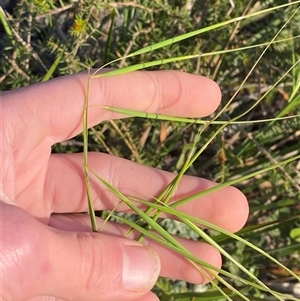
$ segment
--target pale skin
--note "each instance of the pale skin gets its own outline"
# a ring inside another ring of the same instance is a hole
[[[35,300],[86,300],[131,300],[154,301],[159,299],[150,291],[159,275],[200,284],[207,281],[183,258],[148,239],[142,243],[148,247],[143,247],[133,239],[139,236],[133,232],[129,238],[124,238],[128,227],[107,223],[103,233],[92,233],[89,216],[77,213],[88,211],[83,172],[83,154],[51,154],[51,145],[70,139],[82,131],[82,113],[88,75],[84,73],[53,80],[2,94],[1,105],[1,194],[1,251],[2,291],[1,300],[8,301]],[[147,112],[189,117],[198,117],[210,115],[219,105],[221,94],[217,84],[204,77],[171,71],[139,72],[112,77],[97,78],[91,81],[89,101],[89,127],[106,120],[125,116],[102,109],[101,105],[112,106]],[[97,173],[115,186],[126,195],[151,199],[151,195],[156,197],[174,176],[170,173],[140,165],[126,160],[100,153],[89,153],[89,164]],[[179,209],[234,232],[240,229],[245,224],[248,214],[248,205],[245,196],[236,188],[228,187],[184,205]],[[220,254],[211,246],[198,242],[180,239],[181,243],[199,257],[218,267],[222,266]],[[184,176],[172,201],[213,186],[214,182],[200,178]],[[92,182],[95,210],[113,209],[119,200],[94,178]],[[124,285],[124,253],[134,256],[134,266],[143,270],[148,277],[132,279]],[[117,210],[127,210],[126,205],[120,205]],[[99,228],[103,222],[98,218]]]

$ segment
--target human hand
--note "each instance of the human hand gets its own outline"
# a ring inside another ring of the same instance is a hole
[[[150,291],[159,275],[199,283],[206,280],[183,258],[148,239],[144,239],[145,248],[135,241],[132,233],[132,239],[124,238],[128,227],[107,223],[103,234],[90,232],[89,215],[77,214],[88,210],[85,188],[82,154],[51,154],[51,146],[75,136],[82,131],[82,115],[87,79],[87,73],[64,77],[2,94],[1,104],[1,209],[1,241],[2,301],[40,300],[134,300],[153,301],[159,299]],[[122,115],[102,109],[101,105],[179,116],[198,117],[211,114],[220,102],[220,90],[215,83],[204,77],[171,71],[137,72],[119,76],[98,78],[91,81],[89,100],[89,127],[105,120],[118,118]],[[155,196],[174,178],[173,174],[140,165],[126,160],[100,153],[89,153],[89,164],[91,168],[125,194],[135,197]],[[248,215],[248,206],[244,195],[233,187],[228,187],[184,205],[179,210],[196,216],[231,231],[238,231],[244,224]],[[203,243],[179,239],[195,255],[218,267],[222,266],[220,254],[212,247]],[[193,193],[212,187],[216,183],[196,177],[184,176],[172,201]],[[94,203],[95,210],[112,209],[120,201],[102,185],[95,181],[93,185],[95,198]],[[117,210],[128,210],[123,203]]]

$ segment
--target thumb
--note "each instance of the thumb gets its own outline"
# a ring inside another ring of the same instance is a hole
[[[155,283],[160,271],[160,263],[158,255],[150,249],[132,240],[95,233],[82,233],[67,232],[51,228],[41,223],[20,208],[8,205],[3,205],[1,222],[2,230],[2,238],[1,261],[3,280],[3,300],[23,300],[42,295],[52,296],[66,300],[136,300],[149,292]]]

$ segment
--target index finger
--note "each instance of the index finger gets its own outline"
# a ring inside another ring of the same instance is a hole
[[[200,76],[174,71],[140,71],[122,75],[94,78],[90,81],[88,98],[89,106],[89,118],[88,123],[89,127],[108,119],[121,118],[120,114],[106,110],[100,106],[109,106],[153,113],[157,113],[187,117],[201,117],[211,114],[216,108],[220,101],[220,91],[218,85],[210,79]],[[10,123],[14,128],[18,126],[26,127],[29,132],[33,126],[35,131],[38,127],[45,132],[52,144],[66,140],[82,132],[82,118],[85,98],[87,94],[88,73],[82,73],[52,80],[48,82],[36,84],[25,88],[4,94],[4,99],[11,100],[3,104],[14,108],[9,117]],[[20,116],[28,117],[20,119]],[[16,134],[20,131],[15,130]]]

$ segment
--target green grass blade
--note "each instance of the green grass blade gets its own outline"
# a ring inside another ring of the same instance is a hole
[[[293,5],[300,3],[300,0],[294,2],[272,7],[264,10],[255,12],[251,14],[245,15],[229,20],[208,26],[204,28],[180,35],[166,40],[143,48],[128,55],[114,60],[104,65],[96,71],[93,75],[93,77],[99,77],[103,76],[123,74],[126,72],[130,72],[153,66],[156,66],[162,64],[161,60],[140,64],[133,66],[125,67],[121,69],[108,72],[106,75],[101,74],[97,74],[100,70],[112,63],[125,59],[150,52],[170,45],[192,37],[220,28],[235,22],[258,16],[264,14]],[[198,57],[198,55],[194,56],[183,56],[178,58],[178,60],[183,60],[185,59]],[[172,59],[165,59],[163,63],[174,62]]]
[[[93,200],[91,190],[89,174],[88,161],[88,108],[89,86],[90,82],[88,79],[87,85],[83,113],[83,140],[84,144],[83,148],[84,152],[83,151],[84,164],[83,169],[84,167],[84,173],[88,203],[88,206],[91,223],[92,228],[93,232],[98,232],[98,228],[96,220],[96,217],[93,205]]]
[[[7,20],[7,18],[4,11],[2,7],[0,5],[0,22],[1,22],[6,33],[12,40],[13,38],[13,33]]]
[[[285,270],[296,279],[300,282],[300,278],[296,274],[270,255],[258,247],[252,244],[246,240],[237,235],[215,225],[203,220],[188,214],[178,211],[173,208],[174,203],[170,205],[162,204],[162,205],[155,203],[150,202],[141,200],[137,200],[142,204],[149,206],[160,211],[176,217],[186,223],[186,221],[195,223],[201,226],[217,231],[242,243],[246,245],[261,254]],[[204,233],[206,238],[205,240],[212,244],[216,247],[215,242],[209,236]],[[198,227],[193,224],[194,230]],[[202,237],[202,232],[201,235]]]
[[[212,30],[220,28],[235,22],[250,18],[276,10],[284,8],[291,5],[295,5],[299,3],[300,3],[300,1],[294,1],[294,2],[281,5],[272,7],[261,11],[254,12],[254,13],[242,16],[216,24],[197,30],[171,38],[159,43],[151,45],[140,50],[134,52],[128,55],[127,58],[153,51],[170,45],[181,41]]]
[[[63,55],[63,52],[61,52],[57,57],[49,69],[44,77],[43,76],[42,82],[47,81],[50,79],[57,68],[59,64],[62,59]]]
[[[207,120],[202,120],[194,118],[188,118],[166,115],[153,113],[149,113],[141,111],[132,110],[119,108],[108,106],[103,106],[101,107],[110,111],[126,115],[132,117],[146,118],[160,120],[177,122],[203,125],[208,124],[214,124],[221,125],[228,124],[229,121]],[[296,115],[283,117],[278,117],[266,119],[257,120],[241,121],[235,121],[229,123],[233,124],[244,125],[251,124],[264,123],[274,121],[278,121],[287,119],[291,119],[300,117],[300,114]]]
[[[182,205],[191,201],[195,199],[203,196],[223,188],[234,185],[245,180],[249,179],[261,174],[275,169],[281,166],[283,166],[291,162],[296,161],[300,159],[300,155],[297,155],[282,161],[276,164],[263,168],[260,169],[256,171],[232,180],[228,180],[226,183],[219,184],[216,186],[205,190],[190,196],[184,198],[179,201],[177,201],[171,205],[169,205],[175,208],[176,207]]]
[[[167,58],[136,64],[121,68],[122,69],[115,69],[105,73],[97,74],[97,70],[92,76],[94,78],[101,77],[114,76],[132,72],[152,67],[181,61],[188,60],[205,57],[209,56],[213,56],[223,54],[233,53],[256,48],[266,46],[277,43],[282,43],[290,40],[299,38],[299,35],[292,37],[279,40],[275,40],[275,39],[270,42],[268,42],[252,45],[231,49],[222,50],[209,52],[190,55],[182,56]]]

